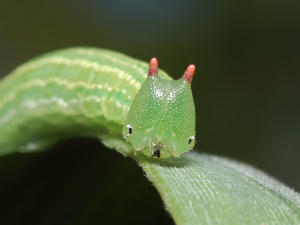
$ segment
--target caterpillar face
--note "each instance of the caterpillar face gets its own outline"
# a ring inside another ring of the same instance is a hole
[[[192,149],[195,143],[195,110],[191,88],[190,84],[194,73],[195,68],[192,64],[188,67],[182,79],[176,80],[167,80],[160,78],[157,74],[157,60],[153,58],[150,62],[149,75],[136,96],[131,106],[127,117],[127,121],[123,131],[124,138],[130,142],[138,152],[144,150],[145,154],[164,158],[172,156],[177,157],[184,152]]]

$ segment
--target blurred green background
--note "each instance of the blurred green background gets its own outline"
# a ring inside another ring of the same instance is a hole
[[[202,152],[229,157],[248,163],[268,173],[296,190],[300,192],[300,150],[300,90],[299,62],[300,56],[300,30],[299,3],[293,0],[279,1],[257,1],[221,0],[181,1],[177,0],[151,1],[50,0],[46,1],[36,0],[2,0],[0,4],[0,75],[4,76],[17,66],[33,57],[49,51],[72,46],[94,46],[119,51],[134,57],[148,61],[150,57],[157,56],[160,62],[160,66],[174,78],[180,78],[189,62],[197,65],[197,71],[192,85],[197,113],[197,149]],[[53,147],[52,151],[28,155],[16,154],[0,158],[0,193],[1,199],[0,224],[144,224],[172,224],[171,218],[164,212],[162,203],[156,191],[149,183],[135,163],[110,150],[98,150],[104,148],[97,140],[74,139]]]

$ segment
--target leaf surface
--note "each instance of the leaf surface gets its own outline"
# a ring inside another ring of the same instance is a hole
[[[216,225],[221,224],[225,225],[256,224],[260,225],[285,224],[300,224],[300,199],[299,194],[258,170],[250,166],[227,159],[205,154],[193,153],[186,153],[180,159],[152,160],[142,157],[136,157],[140,165],[144,170],[149,178],[154,184],[164,201],[166,208],[170,213],[177,224],[212,224]]]

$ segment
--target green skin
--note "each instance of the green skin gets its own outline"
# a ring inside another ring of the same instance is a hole
[[[154,77],[149,76],[142,86],[134,100],[129,111],[126,123],[123,132],[124,136],[134,147],[138,151],[145,151],[153,155],[159,154],[160,157],[168,157],[173,156],[177,157],[184,152],[192,149],[194,145],[195,125],[195,110],[190,84],[183,79],[175,80],[166,80],[156,76]],[[129,129],[131,129],[131,133],[129,133]]]
[[[16,151],[28,152],[46,148],[50,145],[60,140],[76,136],[99,137],[107,146],[122,149],[133,149],[128,154],[135,154],[140,151],[148,156],[156,155],[165,158],[172,156],[178,157],[182,153],[192,149],[194,144],[194,138],[189,141],[195,134],[195,111],[190,84],[182,79],[174,81],[163,71],[159,71],[160,77],[147,78],[148,64],[119,53],[104,49],[88,48],[72,48],[53,52],[34,59],[19,67],[1,81],[0,86],[0,138],[1,154],[6,154]],[[128,145],[133,145],[133,148],[113,142],[122,136],[122,129],[124,137],[128,140]],[[132,134],[128,136],[128,125],[132,126]]]

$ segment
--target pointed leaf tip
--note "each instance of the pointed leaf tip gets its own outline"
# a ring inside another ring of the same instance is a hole
[[[156,76],[158,73],[158,62],[157,57],[156,59],[155,57],[151,59],[149,65],[148,76]]]
[[[185,71],[184,76],[183,74],[183,79],[187,81],[189,83],[191,83],[195,72],[196,67],[194,67],[196,66],[192,64],[190,65],[189,65]]]

